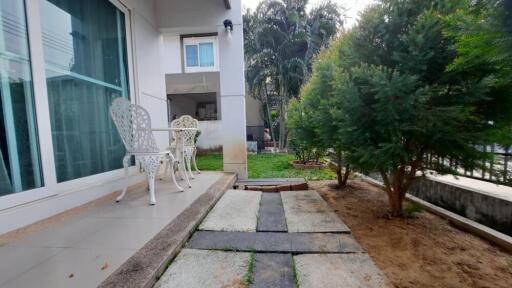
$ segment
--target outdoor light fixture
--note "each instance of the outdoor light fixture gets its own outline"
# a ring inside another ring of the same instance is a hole
[[[232,37],[233,25],[232,21],[229,19],[225,19],[223,22],[223,24],[225,28],[227,35],[228,40],[230,41]]]
[[[228,31],[233,31],[233,24],[231,20],[229,19],[227,19],[223,21],[224,26],[227,32]]]

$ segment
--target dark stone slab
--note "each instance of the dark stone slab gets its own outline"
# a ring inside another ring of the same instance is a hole
[[[283,205],[280,193],[263,193],[260,204],[260,208],[257,226],[257,232],[287,232],[287,228]]]
[[[232,187],[236,180],[236,174],[230,173],[223,173],[225,174],[170,223],[166,226],[156,235],[98,286],[101,288],[109,288],[116,287],[129,288],[133,287],[144,288],[148,288],[153,287],[157,279],[165,270],[168,266],[168,263],[176,256],[199,223],[202,221],[207,214],[228,188]]]
[[[250,285],[251,288],[266,288],[271,287],[290,288],[294,288],[295,284],[293,268],[293,260],[291,254],[256,253],[255,258],[255,262],[253,278],[253,284]]]
[[[245,251],[293,253],[347,253],[364,252],[351,235],[346,234],[326,233],[284,233],[262,232],[229,232],[207,231],[197,231],[187,244],[187,248],[196,249]]]
[[[186,248],[197,249],[219,250],[248,251],[285,252],[291,250],[291,240],[287,233],[254,232],[230,232],[208,231],[197,231],[192,237],[188,243]]]

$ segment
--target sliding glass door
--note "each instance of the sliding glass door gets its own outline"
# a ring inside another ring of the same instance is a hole
[[[107,0],[40,0],[40,9],[42,25],[42,35],[46,76],[57,181],[62,182],[121,168],[124,148],[109,114],[109,106],[116,97],[129,98],[125,17],[124,13]]]
[[[0,94],[1,98],[0,105],[0,196],[40,187],[43,185],[41,169],[34,102],[26,21],[24,0],[0,0]]]

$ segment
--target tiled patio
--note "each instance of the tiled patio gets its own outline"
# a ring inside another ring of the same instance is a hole
[[[119,204],[111,201],[62,221],[58,221],[35,233],[29,233],[18,239],[8,242],[0,236],[0,258],[0,288],[13,287],[95,287],[191,204],[221,177],[223,173],[203,172],[191,181],[193,187],[183,192],[178,192],[168,179],[157,181],[156,192],[157,206],[148,206],[148,194],[142,187],[130,193]]]

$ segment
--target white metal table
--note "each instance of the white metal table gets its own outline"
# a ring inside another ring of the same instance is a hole
[[[187,151],[185,149],[185,139],[187,132],[193,131],[197,131],[199,128],[178,128],[167,127],[163,128],[152,128],[151,130],[156,132],[160,132],[165,131],[170,133],[173,132],[176,143],[176,147],[175,156],[179,161],[178,168],[182,176],[186,180],[189,187],[191,187],[190,181],[186,169],[186,156]]]

